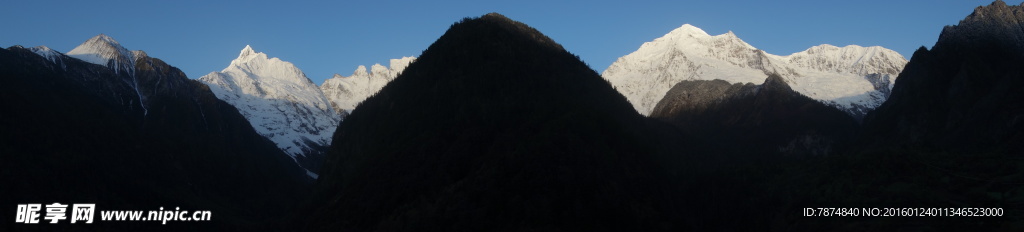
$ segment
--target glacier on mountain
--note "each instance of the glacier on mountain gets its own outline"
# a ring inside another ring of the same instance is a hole
[[[601,75],[606,79],[633,104],[635,109],[642,114],[649,115],[655,106],[673,85],[684,80],[709,80],[720,79],[732,83],[760,83],[771,73],[778,73],[797,92],[846,112],[858,119],[885,101],[897,75],[908,61],[897,52],[877,46],[865,47],[854,45],[839,47],[826,44],[812,47],[803,51],[784,56],[770,54],[756,48],[737,37],[733,32],[712,36],[692,25],[686,24],[661,37],[645,43],[636,51],[620,58],[606,69]]]
[[[291,63],[275,58],[269,58],[265,53],[257,52],[247,45],[230,65],[219,72],[212,72],[198,79],[207,85],[218,98],[236,107],[249,121],[256,131],[272,141],[308,171],[310,176],[315,178],[318,167],[313,167],[316,162],[305,162],[311,159],[322,160],[323,153],[330,144],[334,132],[340,121],[340,115],[331,107],[330,103],[318,87],[299,69]]]
[[[375,94],[396,77],[410,64],[417,58],[413,57],[403,57],[399,59],[391,59],[389,67],[385,67],[379,64],[373,64],[368,72],[366,67],[361,65],[348,77],[336,74],[332,78],[325,80],[320,87],[322,91],[330,101],[332,106],[340,113],[346,114],[356,108],[358,104],[370,96]]]

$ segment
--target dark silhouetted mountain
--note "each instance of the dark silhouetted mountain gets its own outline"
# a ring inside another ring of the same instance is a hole
[[[852,117],[837,109],[793,91],[782,77],[773,74],[768,76],[762,85],[746,84],[731,84],[722,80],[703,80],[683,81],[675,85],[657,105],[650,117],[665,120],[678,126],[691,138],[700,140],[714,152],[716,156],[737,155],[744,158],[731,161],[745,160],[778,159],[780,155],[830,155],[842,151],[855,134],[858,124]]]
[[[1019,91],[1024,85],[1024,29],[1024,6],[1007,6],[1003,1],[997,1],[988,6],[979,7],[957,25],[945,27],[934,47],[930,51],[923,47],[914,53],[913,57],[895,83],[890,99],[867,118],[865,136],[871,147],[903,147],[942,150],[965,153],[989,152],[1024,154],[1024,100],[1024,91]]]
[[[797,169],[803,176],[794,175],[790,181],[780,181],[777,187],[787,182],[793,196],[792,206],[828,205],[832,207],[929,207],[998,209],[1003,215],[998,217],[967,217],[960,215],[937,217],[874,217],[826,218],[811,220],[789,219],[802,222],[794,225],[788,230],[816,231],[841,229],[851,231],[1024,231],[1024,163],[1021,158],[1024,146],[1024,92],[1020,91],[1024,83],[1024,6],[1007,6],[1003,1],[995,1],[990,5],[977,8],[957,25],[945,27],[931,51],[922,47],[916,51],[897,79],[888,100],[866,117],[856,147],[847,154]],[[939,212],[947,215],[958,212],[954,210]]]
[[[258,134],[234,107],[216,98],[206,85],[186,78],[180,70],[140,51],[118,53],[116,61],[89,63],[103,59],[103,52],[88,63],[41,46],[29,49],[15,46],[0,50],[0,109],[0,171],[0,201],[5,209],[0,215],[9,219],[14,217],[15,204],[96,203],[98,210],[157,210],[161,207],[172,209],[212,211],[212,222],[168,222],[168,226],[155,222],[99,222],[99,212],[94,225],[71,225],[64,221],[57,225],[28,225],[4,223],[5,232],[29,229],[105,231],[114,230],[148,231],[155,230],[264,230],[273,227],[307,192],[310,182],[303,171],[271,142]],[[108,41],[105,46],[117,43],[103,35],[89,41]],[[113,49],[97,49],[105,51],[127,51],[118,45]]]
[[[304,224],[307,230],[338,231],[485,231],[500,230],[587,231],[666,230],[680,227],[684,222],[674,186],[667,182],[667,171],[658,160],[661,144],[648,128],[648,122],[632,109],[631,105],[594,71],[551,39],[525,24],[491,13],[478,18],[467,18],[453,25],[398,77],[355,109],[339,127],[316,187],[312,205]]]

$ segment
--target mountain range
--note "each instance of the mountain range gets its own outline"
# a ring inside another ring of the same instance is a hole
[[[367,73],[365,66],[360,66],[350,78],[336,75],[319,86],[315,84],[299,69],[291,63],[275,58],[246,46],[235,60],[231,61],[229,66],[220,72],[213,72],[197,79],[209,86],[212,91],[221,99],[236,107],[260,134],[273,141],[299,164],[306,169],[309,176],[316,178],[324,158],[324,153],[331,143],[331,136],[345,115],[364,99],[376,92],[391,80],[415,58],[409,57],[392,60],[391,70],[378,64],[372,66],[372,72]]]
[[[494,12],[456,22],[419,56],[391,60],[389,65],[360,66],[350,77],[337,75],[318,86],[293,64],[246,47],[226,68],[197,79],[188,79],[182,71],[144,52],[129,50],[108,35],[95,36],[65,54],[46,47],[11,46],[0,51],[0,205],[13,209],[16,204],[97,203],[97,210],[151,210],[163,207],[213,211],[214,221],[159,224],[152,222],[98,222],[92,225],[3,223],[0,230],[195,231],[739,231],[991,231],[1024,229],[1024,161],[1024,102],[1024,69],[1024,6],[1010,6],[999,0],[976,9],[956,25],[944,27],[934,47],[918,49],[909,61],[886,48],[823,45],[786,56],[770,55],[747,44],[732,33],[714,36],[687,24],[623,57],[599,74],[560,44],[534,28]],[[942,209],[917,216],[808,216],[808,210],[822,207],[852,209]],[[998,210],[1000,216],[966,217],[971,209]],[[15,217],[13,210],[1,210],[0,217]]]
[[[365,66],[359,65],[350,77],[348,77],[336,74],[331,78],[324,81],[320,86],[321,91],[325,94],[330,101],[332,106],[340,113],[345,114],[349,113],[357,107],[362,101],[376,93],[388,83],[396,77],[411,63],[417,59],[414,57],[404,57],[400,59],[391,59],[388,68],[379,64],[372,65],[368,73]]]
[[[778,74],[797,92],[842,110],[858,119],[885,101],[895,79],[907,61],[897,52],[881,47],[864,47],[853,45],[838,47],[826,44],[817,46],[786,56],[773,55],[758,49],[743,41],[730,31],[725,34],[713,36],[694,26],[686,24],[661,37],[643,44],[638,50],[620,58],[607,68],[602,74],[620,92],[630,100],[636,110],[648,116],[672,86],[683,80],[724,80],[730,83],[761,83],[768,75]]]
[[[343,117],[364,99],[375,93],[391,80],[416,58],[410,57],[392,60],[390,69],[378,64],[373,65],[370,73],[360,65],[351,77],[336,75],[319,86],[315,84],[299,69],[289,62],[273,58],[246,45],[235,60],[224,69],[198,78],[220,99],[235,107],[259,134],[272,141],[293,160],[307,171],[307,175],[315,179],[324,158],[324,154],[331,141],[331,136]],[[128,90],[111,90],[126,109],[144,115],[148,115],[147,98],[156,91],[172,91],[182,80],[157,78],[153,80],[139,79],[135,72],[136,60],[147,57],[144,51],[131,51],[121,46],[119,42],[108,36],[102,34],[88,40],[70,51],[67,56],[90,63],[107,67],[120,77],[122,85]],[[64,65],[63,54],[43,46],[28,49],[57,64]],[[154,88],[145,88],[145,84]]]
[[[885,99],[902,57],[890,50],[878,47],[865,48],[853,45],[841,48],[828,45],[819,46],[785,57],[767,54],[750,46],[731,33],[713,37],[690,25],[685,25],[665,36],[642,46],[640,50],[622,58],[605,71],[604,76],[631,101],[639,112],[648,115],[656,103],[649,100],[663,97],[680,76],[688,76],[687,80],[700,79],[723,79],[738,83],[758,81],[753,73],[781,73],[791,76],[787,82],[797,90],[843,110],[858,118]],[[375,63],[369,70],[361,65],[348,77],[336,74],[318,87],[292,64],[256,51],[247,45],[226,69],[199,78],[221,99],[236,107],[260,134],[269,139],[307,171],[308,176],[316,178],[334,129],[361,101],[374,94],[393,79],[416,58],[410,57],[391,60],[390,68]],[[92,39],[69,52],[71,56],[92,63],[108,65],[116,72],[131,73],[136,52],[126,50],[110,37],[103,35]],[[146,114],[145,95],[137,92],[136,104]],[[845,97],[839,101],[837,96],[850,94],[842,91],[868,91],[857,97]],[[705,74],[705,70],[732,73],[727,75]],[[678,70],[678,63],[686,63],[690,69]],[[133,87],[139,80],[125,79]],[[673,57],[683,60],[663,59],[662,55]],[[647,78],[649,73],[656,73],[657,78]],[[694,63],[688,56],[705,62]],[[729,54],[715,53],[723,50],[733,52]],[[662,80],[660,84],[650,82],[656,79]],[[110,43],[118,46],[98,46]]]
[[[130,51],[108,36],[100,35],[90,39],[66,55],[45,47],[26,48],[15,46],[0,50],[0,119],[0,176],[4,191],[0,191],[0,203],[6,206],[36,203],[95,203],[99,210],[131,209],[146,210],[162,207],[175,207],[216,212],[218,220],[207,223],[170,225],[153,230],[193,230],[212,231],[257,229],[278,226],[283,215],[296,206],[313,182],[302,170],[271,142],[257,133],[234,107],[218,99],[205,84],[189,79],[178,69],[140,51]],[[90,230],[136,230],[147,226],[142,222],[97,222]],[[64,224],[39,229],[46,230],[79,230],[74,225]],[[4,210],[0,215],[13,219],[15,211]],[[17,231],[14,224],[4,224],[4,231]]]
[[[306,230],[413,231],[428,227],[443,230],[485,230],[490,229],[568,231],[575,230],[617,231],[748,230],[815,231],[843,228],[854,230],[913,230],[1020,229],[1019,216],[970,218],[956,217],[808,217],[800,214],[809,207],[930,207],[935,205],[1002,207],[1009,213],[1022,212],[1012,206],[1024,202],[1019,186],[1022,162],[1015,158],[1021,146],[1017,94],[1010,86],[1021,86],[1017,65],[1022,35],[1019,8],[999,1],[978,9],[958,26],[947,27],[932,51],[919,50],[903,70],[903,58],[881,48],[821,46],[782,58],[756,50],[729,34],[713,37],[686,26],[624,58],[599,77],[578,60],[557,43],[530,27],[494,13],[456,23],[397,78],[361,105],[338,130],[311,203],[302,212],[316,216],[296,221]],[[666,89],[659,96],[640,98],[646,87]],[[609,84],[594,83],[600,77]]]

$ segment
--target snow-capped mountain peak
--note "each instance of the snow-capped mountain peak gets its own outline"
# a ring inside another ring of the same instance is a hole
[[[146,101],[145,97],[139,89],[139,82],[135,75],[136,66],[135,68],[136,60],[140,57],[145,57],[145,53],[141,51],[130,51],[124,47],[118,42],[111,37],[104,34],[100,34],[91,38],[70,51],[65,55],[81,60],[110,68],[116,74],[127,74],[128,78],[123,80],[134,88],[138,97],[138,101],[143,110],[143,115],[148,115],[148,110],[144,103]]]
[[[367,68],[363,65],[359,65],[353,72],[352,76],[368,76]]]
[[[678,82],[685,80],[709,80],[720,79],[732,83],[759,83],[772,73],[779,74],[797,92],[845,111],[856,117],[862,116],[885,100],[895,78],[906,63],[906,59],[894,51],[880,47],[863,47],[855,45],[841,47],[825,44],[786,56],[773,55],[752,46],[739,38],[733,32],[712,36],[692,25],[686,24],[661,37],[645,43],[636,51],[620,58],[601,74],[626,97],[641,114],[648,115],[669,89]]]
[[[785,57],[785,60],[795,65],[820,71],[862,75],[867,75],[874,72],[892,75],[894,77],[899,74],[904,62],[892,62],[906,59],[902,55],[894,51],[878,46],[864,47],[857,45],[851,45],[840,47],[828,44],[825,44],[812,47],[804,51],[798,52]]]
[[[304,86],[315,85],[303,72],[291,63],[275,57],[271,58],[265,53],[255,51],[251,46],[246,45],[235,60],[232,60],[229,66],[220,72],[225,73],[234,73],[238,75],[243,75],[269,82],[278,82],[282,81]]]
[[[375,64],[371,66],[371,76],[383,77],[388,75],[390,71],[391,70],[382,65],[378,64]]]
[[[721,47],[729,46],[730,45],[753,49],[754,47],[741,40],[731,31],[723,34],[713,36],[699,28],[689,24],[685,24],[679,28],[673,30],[664,36],[655,40],[654,42],[659,42],[662,44],[670,44],[674,47],[682,49],[691,47],[694,43],[703,44],[711,43]]]
[[[330,145],[333,133],[340,120],[340,116],[330,105],[328,100],[317,86],[299,69],[291,63],[277,58],[269,58],[267,54],[255,51],[252,47],[247,45],[230,65],[220,72],[213,72],[200,78],[200,81],[208,85],[217,97],[235,106],[249,121],[258,132],[275,143],[307,170],[317,169],[316,163],[309,160],[322,160],[324,149]],[[316,175],[310,171],[311,177]]]
[[[399,59],[391,59],[389,65],[390,69],[393,71],[400,72],[406,68],[409,65],[417,58],[414,57],[403,57]],[[399,73],[394,73],[395,77]]]
[[[697,37],[706,37],[711,36],[703,30],[690,24],[685,24],[680,27],[671,31],[666,37],[678,37],[682,36]]]
[[[336,74],[331,78],[325,81],[320,87],[323,92],[331,102],[331,104],[338,112],[347,112],[353,110],[361,102],[370,96],[376,93],[388,83],[400,74],[409,64],[417,59],[413,57],[402,57],[404,58],[390,60],[390,68],[379,64],[372,65],[368,71],[366,67],[362,65],[358,66],[351,76],[348,77]]]
[[[132,53],[111,37],[104,34],[100,34],[88,40],[67,53],[67,55],[90,63],[106,66],[111,68],[117,73],[124,71],[133,73],[135,58]]]
[[[246,57],[253,56],[258,54],[250,45],[246,45],[240,53],[237,59],[242,59]]]
[[[27,48],[31,51],[43,57],[52,62],[57,62],[57,59],[60,59],[61,55],[61,53],[54,50],[46,46],[35,46],[37,47]]]

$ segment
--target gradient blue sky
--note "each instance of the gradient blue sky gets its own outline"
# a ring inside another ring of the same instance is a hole
[[[105,1],[6,0],[0,19],[5,25],[0,31],[0,46],[22,45],[28,47],[44,45],[64,53],[99,33],[110,35],[130,50],[142,50],[181,69],[192,79],[225,68],[245,45],[252,45],[257,51],[292,62],[317,84],[337,73],[348,75],[359,65],[386,64],[389,59],[405,56],[417,56],[441,35],[453,23],[463,18],[497,12],[536,28],[578,55],[594,69],[600,73],[618,58],[635,50],[643,43],[655,39],[684,24],[692,24],[714,35],[731,31],[752,45],[773,54],[788,55],[818,44],[880,46],[895,50],[908,58],[920,46],[932,47],[943,26],[956,24],[978,6],[991,4],[989,0],[896,1],[889,0],[831,1],[585,1],[571,2],[551,0],[543,1],[301,1],[151,1],[147,0]],[[1022,0],[1011,0],[1006,4],[1019,5]]]

